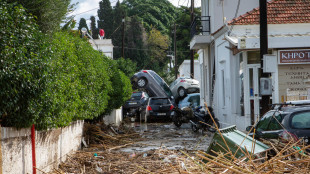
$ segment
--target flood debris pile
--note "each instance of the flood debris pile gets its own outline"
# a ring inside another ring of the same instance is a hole
[[[262,156],[252,155],[244,151],[244,156],[239,158],[234,158],[234,154],[228,150],[224,153],[213,152],[214,156],[198,151],[196,155],[200,160],[201,165],[206,169],[211,172],[218,173],[302,173],[302,174],[310,172],[310,154],[304,149],[310,148],[309,146],[305,146],[298,143],[294,143],[292,142],[285,144],[278,141],[270,141],[264,140],[264,143],[272,147],[265,152],[260,154]],[[207,162],[205,163],[201,163],[201,160]]]
[[[173,174],[188,173],[253,173],[297,173],[304,174],[310,172],[310,157],[308,152],[304,151],[305,145],[304,147],[300,146],[297,147],[295,143],[289,143],[273,147],[272,149],[277,151],[274,157],[269,157],[267,151],[263,157],[258,158],[249,154],[245,154],[245,156],[241,158],[233,158],[231,152],[223,153],[214,152],[218,156],[214,156],[201,151],[193,151],[171,150],[163,148],[146,152],[132,153],[128,153],[116,151],[90,152],[79,152],[71,156],[69,156],[66,162],[61,164],[59,168],[53,172],[56,173],[87,173],[91,174],[96,173],[121,173],[125,174],[160,173],[169,173]],[[274,145],[278,145],[271,142]]]
[[[103,121],[99,123],[93,124],[85,123],[84,128],[84,134],[83,136],[85,141],[89,146],[88,150],[90,150],[89,148],[104,150],[110,150],[127,146],[128,145],[132,144],[138,140],[141,139],[140,135],[131,128],[123,124],[117,127],[115,126],[110,125],[106,125]]]

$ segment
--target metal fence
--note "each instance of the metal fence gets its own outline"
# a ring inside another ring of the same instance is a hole
[[[191,33],[191,38],[196,35],[210,35],[210,16],[197,16],[198,17],[195,17],[193,22],[192,23],[190,27],[191,29],[190,35]]]

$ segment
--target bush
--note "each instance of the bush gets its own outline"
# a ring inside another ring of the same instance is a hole
[[[3,121],[2,125],[6,126],[27,127],[36,121],[34,115],[38,111],[31,107],[31,103],[36,101],[44,90],[48,79],[45,73],[47,67],[46,65],[49,60],[48,56],[49,52],[48,46],[44,35],[39,30],[33,17],[27,15],[25,9],[16,4],[8,4],[4,2],[0,2],[0,73],[0,115]]]
[[[110,66],[108,72],[110,72],[110,76],[113,88],[109,95],[110,96],[110,100],[108,101],[109,107],[109,108],[106,113],[106,114],[110,112],[111,110],[120,108],[124,103],[127,100],[131,97],[132,92],[132,88],[131,83],[129,79],[122,71],[118,69],[118,61],[112,60],[110,60]]]
[[[0,22],[0,52],[1,50],[0,65],[0,113],[2,120],[2,126],[28,127],[36,123],[36,128],[41,129],[55,128],[65,126],[76,120],[88,119],[92,119],[104,114],[113,109],[119,108],[131,95],[131,86],[129,78],[124,75],[118,68],[116,61],[109,59],[101,53],[93,49],[87,41],[83,40],[71,33],[65,32],[54,33],[52,39],[41,33],[32,17],[28,15],[22,7],[15,4],[8,4],[0,2]]]

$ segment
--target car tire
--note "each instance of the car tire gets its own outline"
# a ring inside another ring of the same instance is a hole
[[[147,85],[147,81],[146,78],[139,78],[137,81],[137,87],[139,88],[143,88]]]
[[[180,98],[184,98],[187,94],[187,92],[185,88],[181,87],[178,89],[178,95]]]

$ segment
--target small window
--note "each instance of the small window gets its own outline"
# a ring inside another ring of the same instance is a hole
[[[282,127],[280,123],[282,122],[282,117],[280,113],[275,111],[270,111],[266,113],[259,122],[258,122],[256,127],[257,131],[261,131],[276,130],[282,129]]]
[[[306,111],[308,112],[303,112],[295,114],[292,118],[292,120],[291,124],[292,128],[299,129],[310,129],[310,111]]]
[[[153,98],[150,102],[150,105],[161,105],[170,104],[169,100],[167,99],[162,98],[156,99]]]

